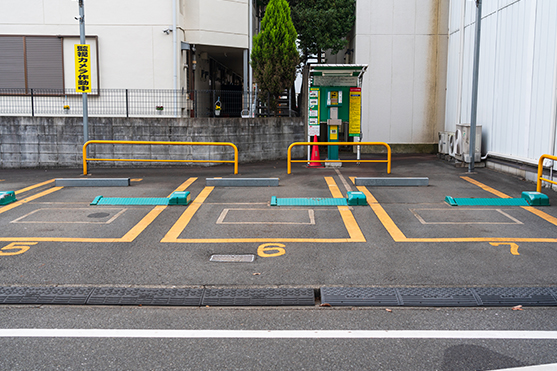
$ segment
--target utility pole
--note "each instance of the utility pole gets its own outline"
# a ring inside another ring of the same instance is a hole
[[[83,123],[84,141],[84,145],[88,140],[88,110],[87,93],[82,93],[83,107]],[[85,32],[84,9],[84,3],[83,5],[84,0],[78,0],[79,8],[79,15],[78,20],[79,18],[80,32],[80,44],[86,44]]]
[[[479,62],[480,48],[481,24],[482,4],[482,0],[475,0],[476,4],[476,19],[475,38],[474,51],[473,74],[472,89],[471,112],[470,135],[470,143],[469,148],[470,160],[468,170],[469,173],[474,171],[475,156],[476,134],[477,113],[478,93]]]

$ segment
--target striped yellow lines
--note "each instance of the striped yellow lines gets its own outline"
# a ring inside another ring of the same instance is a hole
[[[55,192],[63,188],[64,187],[53,187],[37,194],[12,203],[0,208],[0,214],[10,210],[28,202],[29,202],[44,196]]]
[[[540,210],[530,206],[522,206],[520,207],[534,214],[552,224],[557,226],[557,218],[554,217]],[[511,197],[488,186],[475,180],[468,177],[461,177],[462,179],[474,184],[483,189],[499,197],[504,198],[511,198]]]
[[[383,208],[377,201],[373,195],[368,191],[366,187],[358,186],[357,188],[365,194],[369,204],[376,215],[395,242],[437,243],[454,242],[498,242],[510,244],[517,242],[534,242],[557,243],[557,238],[537,238],[481,237],[475,237],[435,238],[410,238],[406,237]],[[484,190],[502,198],[509,198],[511,197],[469,177],[461,177],[462,179],[483,189]],[[536,215],[550,223],[557,225],[557,218],[554,217],[542,211],[532,207],[524,206],[522,208]]]
[[[350,236],[351,242],[367,242],[353,215],[348,206],[337,206],[346,228]],[[336,183],[332,177],[325,177],[325,180],[334,199],[335,198],[343,198],[343,195]]]
[[[511,197],[484,184],[469,177],[464,176],[460,178],[462,179],[481,188],[482,189],[497,196],[501,198],[511,198]]]
[[[17,195],[37,188],[54,182],[55,180],[56,179],[53,179],[27,187],[20,190],[15,191],[16,196]]]
[[[184,191],[199,178],[195,177],[191,177],[172,192],[168,197],[170,197],[171,196],[173,192],[180,192]]]
[[[103,243],[126,242],[133,242],[166,208],[168,206],[156,206],[130,230],[121,238],[83,238],[49,237],[0,237],[0,241],[27,242],[27,241],[40,242],[86,242]],[[64,187],[54,187],[54,188],[44,191],[38,194],[6,206],[0,209],[0,213],[8,210],[63,188]],[[180,185],[175,191],[183,191],[196,181],[197,177],[192,177]],[[39,187],[39,186],[47,184],[55,180],[51,180],[34,186],[23,189],[21,192]]]
[[[205,187],[202,191],[190,205],[180,217],[176,223],[172,227],[169,231],[163,238],[160,242],[176,242],[180,234],[187,226],[191,220],[194,215],[215,187]]]
[[[167,206],[155,206],[153,210],[152,210],[137,224],[121,238],[116,242],[130,242],[134,241],[136,237],[140,234],[165,210]]]
[[[348,206],[337,206],[350,238],[251,238],[200,238],[180,239],[179,237],[190,222],[195,214],[215,187],[206,187],[197,197],[164,237],[160,242],[177,243],[274,243],[283,242],[306,243],[334,243],[357,242],[367,242]],[[342,198],[343,196],[332,177],[325,178],[330,191],[334,198]]]
[[[365,194],[369,205],[374,212],[385,228],[390,234],[394,241],[398,242],[402,242],[406,241],[406,237],[383,208],[378,202],[372,194],[368,191],[366,187],[362,186],[357,186],[357,189]]]

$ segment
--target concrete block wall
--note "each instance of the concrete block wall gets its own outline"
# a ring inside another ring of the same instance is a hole
[[[192,142],[232,142],[238,147],[240,163],[264,160],[286,159],[288,146],[294,142],[304,141],[304,126],[301,118],[256,118],[252,119],[230,118],[125,118],[97,117],[89,119],[89,140],[114,140]],[[82,167],[83,126],[81,118],[67,117],[0,117],[0,168],[69,167]],[[233,151],[231,147],[217,146],[135,145],[95,145],[89,145],[89,157],[98,158],[115,158],[195,160],[233,160]],[[171,163],[90,162],[90,166],[167,166]],[[294,147],[293,157],[304,157],[304,147]]]

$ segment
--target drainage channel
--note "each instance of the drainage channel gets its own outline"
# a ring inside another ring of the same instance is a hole
[[[318,289],[308,288],[161,288],[133,287],[51,287],[1,286],[0,291],[0,304],[67,305],[109,305],[180,306],[314,306],[320,300],[322,306],[333,307],[352,306],[377,306],[436,307],[467,307],[490,306],[506,307],[513,306],[557,306],[557,287],[463,287],[459,288],[427,287],[323,287]]]

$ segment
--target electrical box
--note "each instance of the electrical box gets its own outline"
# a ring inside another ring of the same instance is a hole
[[[454,148],[455,158],[460,161],[467,163],[469,163],[471,158],[470,151],[470,132],[471,124],[457,124],[455,133],[454,142]],[[482,129],[481,125],[477,125],[476,130],[475,149],[474,162],[481,162],[481,149]]]

